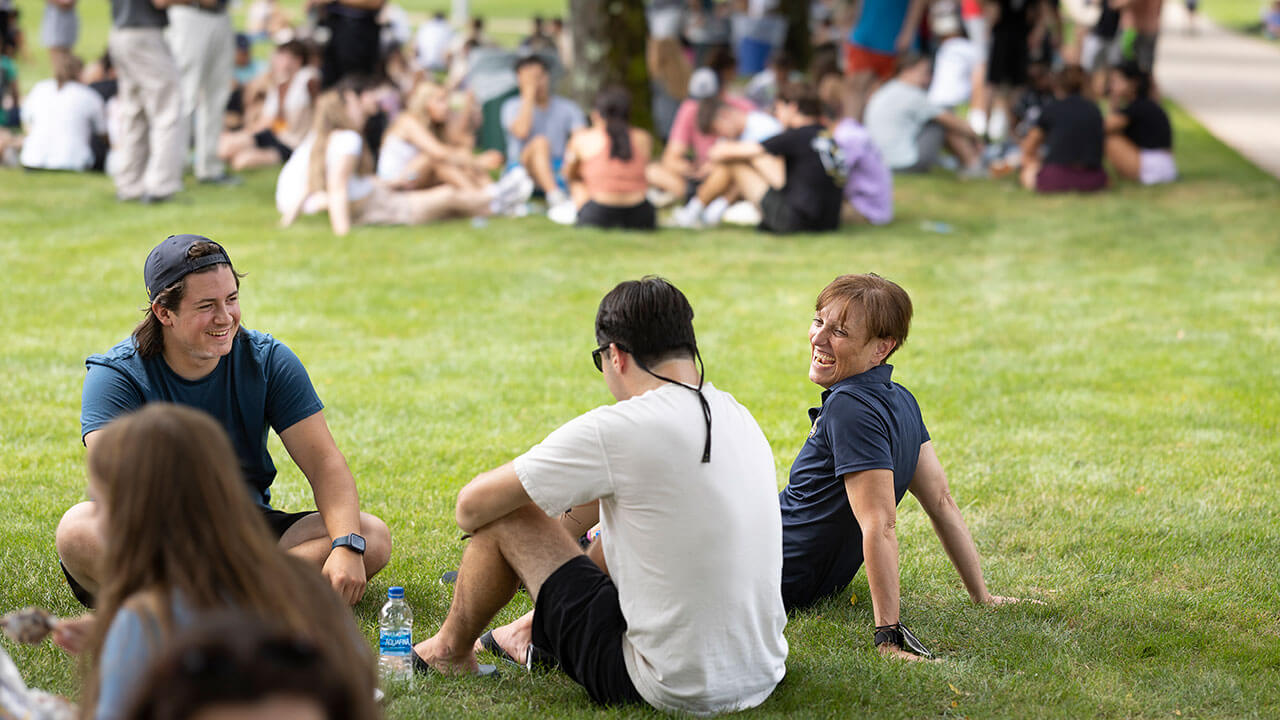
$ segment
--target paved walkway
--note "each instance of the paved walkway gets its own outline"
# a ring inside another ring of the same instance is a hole
[[[1225,30],[1212,23],[1202,12],[1196,20],[1196,34],[1187,34],[1187,13],[1181,0],[1164,0],[1162,29],[1157,47],[1156,78],[1162,93],[1175,101],[1220,140],[1269,173],[1280,179],[1280,48],[1265,41]],[[1074,16],[1081,19],[1096,17],[1096,10],[1084,8],[1081,0],[1069,0],[1065,3]]]

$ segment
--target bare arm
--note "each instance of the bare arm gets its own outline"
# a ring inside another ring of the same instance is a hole
[[[709,160],[722,162],[740,160],[750,160],[766,153],[763,146],[759,143],[730,140],[720,140],[713,145],[708,154]]]
[[[296,423],[278,434],[289,454],[307,479],[313,490],[317,510],[331,539],[361,532],[359,499],[354,478],[343,455],[336,445],[321,411]],[[322,573],[339,594],[352,605],[362,596],[366,583],[365,565],[360,554],[341,548],[331,552],[322,569]]]
[[[986,587],[977,550],[970,533],[950,492],[946,476],[930,440],[921,446],[916,470],[909,488],[930,518],[937,536],[974,602],[989,603],[992,598]]]
[[[898,545],[896,537],[896,508],[892,470],[877,469],[845,474],[844,479],[847,495],[855,518],[862,531],[864,555],[876,626],[896,624],[899,620],[899,600]]]
[[[516,474],[513,462],[509,462],[499,467],[477,475],[459,493],[455,514],[456,523],[465,532],[471,533],[523,506],[532,502]]]
[[[519,87],[519,103],[516,115],[511,124],[509,130],[513,136],[522,142],[528,140],[532,130],[534,112],[536,107],[536,86],[526,81]]]
[[[949,111],[945,111],[933,118],[947,130],[962,134],[971,139],[977,140],[979,137],[973,130],[968,123]]]
[[[924,8],[927,0],[911,0],[906,15],[895,44],[896,49],[900,53],[909,49],[919,29]]]
[[[1023,158],[1034,158],[1038,157],[1039,149],[1044,139],[1044,131],[1038,127],[1033,127],[1028,133],[1021,145],[1021,153]]]
[[[1129,122],[1128,117],[1122,113],[1113,111],[1106,116],[1104,123],[1106,133],[1120,133],[1124,131]]]

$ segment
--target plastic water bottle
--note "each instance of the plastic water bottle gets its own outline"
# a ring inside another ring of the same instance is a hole
[[[384,678],[394,681],[405,682],[411,680],[413,672],[412,654],[412,612],[404,599],[404,587],[394,586],[388,589],[388,600],[381,610],[379,617],[380,634],[379,649],[379,669]]]

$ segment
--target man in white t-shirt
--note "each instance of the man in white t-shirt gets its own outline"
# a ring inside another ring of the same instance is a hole
[[[781,534],[773,459],[769,444],[751,414],[730,395],[703,382],[692,324],[693,311],[681,291],[656,276],[621,283],[602,299],[597,315],[595,362],[617,404],[599,407],[568,422],[516,460],[476,477],[460,492],[455,516],[461,529],[474,534],[463,556],[450,612],[436,635],[415,646],[415,663],[446,672],[477,671],[474,645],[488,621],[509,601],[521,580],[535,602],[530,641],[515,655],[550,657],[601,705],[643,702],[662,710],[707,714],[751,708],[765,700],[786,672],[785,615],[780,596]],[[586,556],[557,518],[571,509],[570,515],[599,513],[602,533]]]

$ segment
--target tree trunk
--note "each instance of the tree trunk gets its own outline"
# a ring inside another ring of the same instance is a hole
[[[599,90],[610,85],[621,85],[630,92],[632,100],[632,124],[649,130],[653,129],[649,75],[646,63],[647,25],[644,3],[633,0],[569,0],[568,30],[572,31],[574,66],[569,78],[569,93],[585,108],[591,108]]]
[[[779,10],[787,19],[788,23],[787,36],[783,47],[792,60],[794,68],[802,71],[807,70],[811,57],[811,36],[809,24],[810,12],[810,0],[782,0],[779,4]]]

